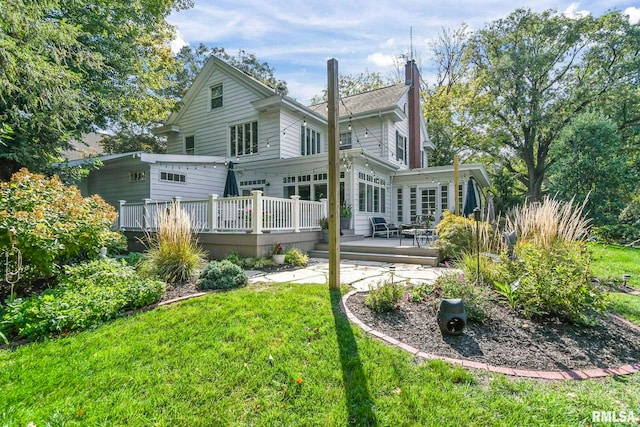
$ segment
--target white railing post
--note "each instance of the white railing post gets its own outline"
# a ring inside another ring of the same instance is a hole
[[[252,227],[252,234],[262,234],[262,218],[263,214],[262,197],[263,192],[259,190],[252,190],[253,204]]]
[[[124,227],[125,222],[124,217],[124,206],[127,202],[124,200],[119,200],[119,214],[118,221],[119,229],[123,229]]]
[[[208,227],[210,232],[215,232],[218,226],[217,221],[218,223],[217,206],[217,198],[220,196],[216,194],[210,194],[208,201]]]
[[[328,210],[329,212],[328,205],[328,199],[324,198],[321,198],[320,201],[322,204],[321,217],[328,217]]]
[[[179,206],[181,201],[182,196],[174,196],[172,199],[175,205]]]
[[[149,211],[149,204],[150,204],[152,200],[148,198],[144,198],[146,199],[143,199],[143,216],[142,220],[143,220],[142,226],[143,230],[145,230],[149,228],[151,224],[151,219]]]
[[[293,202],[292,205],[292,219],[294,230],[296,233],[300,231],[300,196],[298,195],[292,195],[291,198]]]

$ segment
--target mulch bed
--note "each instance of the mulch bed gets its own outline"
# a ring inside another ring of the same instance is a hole
[[[386,313],[375,313],[363,303],[367,293],[357,293],[348,298],[346,305],[351,312],[364,323],[374,329],[425,352],[438,356],[475,361],[491,365],[518,369],[551,371],[617,367],[640,361],[640,331],[604,314],[596,326],[585,326],[569,325],[558,322],[539,323],[521,317],[507,306],[495,303],[491,306],[489,319],[482,323],[469,321],[462,335],[443,335],[436,322],[437,307],[432,304],[406,302],[397,310]]]

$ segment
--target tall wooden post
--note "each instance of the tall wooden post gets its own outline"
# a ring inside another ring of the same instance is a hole
[[[328,211],[329,225],[329,289],[340,289],[340,251],[339,204],[339,115],[338,68],[338,63],[336,59],[331,59],[327,61],[328,83],[328,130],[329,146],[328,159],[329,207]]]

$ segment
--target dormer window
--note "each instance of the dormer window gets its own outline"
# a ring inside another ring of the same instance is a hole
[[[218,85],[211,87],[210,100],[210,109],[212,110],[223,106],[223,89],[222,84],[218,84]]]

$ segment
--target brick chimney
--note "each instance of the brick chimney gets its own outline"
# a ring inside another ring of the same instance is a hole
[[[408,60],[405,66],[405,84],[410,86],[408,94],[408,110],[409,128],[408,147],[409,167],[412,169],[422,167],[420,132],[420,115],[422,114],[419,95],[420,87],[420,77],[418,69],[414,60]]]

